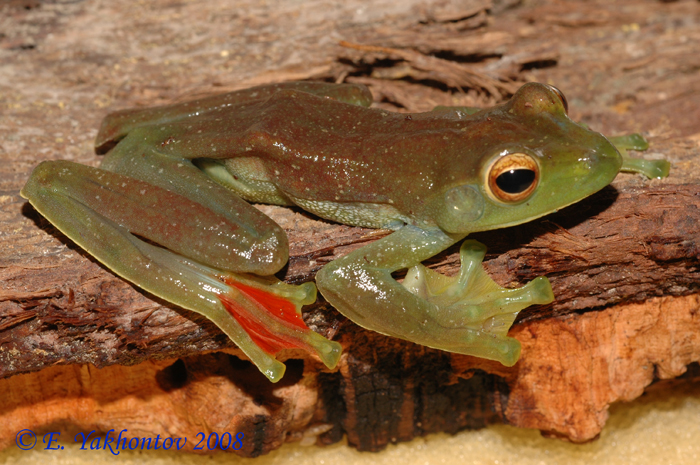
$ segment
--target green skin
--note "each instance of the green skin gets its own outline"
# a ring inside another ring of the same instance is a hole
[[[587,197],[610,183],[622,168],[659,178],[668,174],[668,162],[624,161],[620,151],[647,148],[639,135],[612,141],[568,119],[561,97],[549,86],[533,83],[523,86],[510,101],[490,109],[440,108],[432,112],[407,115],[369,108],[372,96],[364,86],[315,83],[287,83],[250,89],[177,105],[113,113],[105,119],[96,141],[97,153],[107,153],[100,170],[61,160],[39,164],[21,193],[60,230],[120,276],[169,301],[204,315],[218,325],[272,381],[280,380],[285,368],[274,356],[282,348],[301,348],[317,355],[330,369],[337,364],[342,347],[299,324],[292,324],[231,283],[236,282],[281,297],[292,304],[294,316],[317,296],[313,282],[294,287],[272,277],[288,260],[287,236],[277,224],[245,201],[298,206],[321,217],[351,225],[393,229],[394,233],[328,264],[315,276],[319,290],[336,309],[362,327],[431,347],[496,360],[510,367],[519,359],[520,343],[506,335],[518,312],[529,305],[550,303],[554,298],[548,280],[541,276],[519,289],[501,289],[481,268],[485,247],[469,239],[461,247],[462,272],[450,278],[424,268],[420,263],[463,239],[469,233],[520,224],[542,216]],[[486,180],[494,159],[513,153],[525,153],[537,162],[539,177],[534,191],[524,200],[506,203],[492,194]],[[223,300],[231,301],[278,343],[272,348],[259,343],[249,325],[233,315]],[[399,284],[390,273],[408,268],[406,279]]]

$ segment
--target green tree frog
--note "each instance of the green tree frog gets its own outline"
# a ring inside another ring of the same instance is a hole
[[[273,277],[288,261],[288,240],[281,227],[247,202],[297,206],[320,217],[350,225],[389,229],[395,232],[326,265],[316,276],[317,288],[336,309],[362,327],[438,349],[496,360],[510,367],[519,357],[520,343],[506,335],[518,312],[529,305],[550,303],[554,298],[547,278],[538,277],[520,289],[504,289],[491,280],[481,266],[486,247],[469,239],[460,247],[462,266],[459,275],[450,278],[425,268],[421,263],[472,233],[524,223],[574,203],[608,185],[622,168],[658,177],[667,175],[668,163],[625,159],[609,139],[568,118],[565,97],[550,85],[527,83],[506,103],[484,110],[447,107],[420,114],[403,114],[369,107],[373,99],[365,86],[305,82],[262,86],[186,103],[148,109],[119,111],[106,117],[96,139],[96,152],[107,153],[99,169],[64,161],[45,161],[35,169],[21,194],[56,227],[117,274],[165,300],[206,316],[230,337],[272,382],[280,379],[286,366],[274,358],[281,349],[306,349],[332,368],[338,363],[342,347],[309,329],[301,318],[301,307],[316,300],[315,284],[289,285]],[[646,148],[643,138],[632,136],[613,141],[620,148]],[[404,281],[398,282],[391,273],[408,268]]]

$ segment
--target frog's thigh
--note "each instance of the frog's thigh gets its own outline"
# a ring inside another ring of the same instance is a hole
[[[82,228],[112,222],[133,234],[147,239],[183,256],[217,269],[264,275],[274,274],[286,263],[288,252],[287,239],[283,230],[270,219],[243,201],[233,202],[230,193],[224,202],[227,210],[223,212],[173,192],[121,174],[63,161],[56,161],[39,165],[24,190],[38,210],[61,229],[61,224],[75,228],[75,237],[68,235],[91,253],[107,244],[81,244]],[[68,206],[76,204],[81,206],[72,213]],[[250,222],[250,216],[259,216],[259,222]]]
[[[127,177],[125,181],[113,181],[115,195],[123,196],[123,202],[129,202],[131,211],[150,210],[149,215],[132,214],[123,218],[123,224],[130,230],[185,256],[195,259],[209,266],[225,270],[266,275],[274,274],[286,264],[288,257],[288,242],[285,232],[271,219],[226,188],[213,181],[188,160],[161,153],[150,146],[144,148],[139,141],[137,136],[130,135],[116,146],[106,157],[101,168],[114,174],[116,180],[121,176]],[[147,183],[143,188],[140,183]],[[151,201],[144,204],[144,199]]]

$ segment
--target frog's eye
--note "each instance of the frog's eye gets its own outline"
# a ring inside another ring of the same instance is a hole
[[[499,158],[494,162],[489,171],[488,178],[488,186],[491,193],[495,198],[501,201],[511,203],[519,202],[529,197],[532,193],[537,185],[539,178],[539,167],[532,157],[523,153],[510,153]]]
[[[558,96],[561,101],[565,111],[568,115],[568,104],[567,100],[565,96],[557,87],[550,85],[549,84],[549,88]]]

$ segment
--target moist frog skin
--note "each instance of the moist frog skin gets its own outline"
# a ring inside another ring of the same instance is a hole
[[[525,84],[508,102],[489,109],[441,107],[427,113],[407,114],[371,108],[372,95],[361,85],[301,82],[262,86],[170,106],[116,112],[106,116],[96,140],[96,151],[106,155],[99,169],[64,161],[44,161],[35,169],[21,193],[51,223],[115,273],[159,297],[211,319],[274,382],[281,378],[286,367],[274,357],[282,349],[306,349],[332,369],[338,362],[342,347],[309,329],[301,318],[301,306],[315,302],[317,288],[338,311],[364,328],[434,348],[496,360],[510,367],[519,359],[520,343],[506,334],[519,311],[531,305],[549,303],[554,299],[548,279],[540,276],[520,289],[504,289],[491,280],[481,266],[486,248],[474,240],[465,240],[460,248],[461,272],[450,278],[423,267],[420,263],[476,232],[525,223],[583,199],[609,184],[621,169],[661,178],[669,173],[666,161],[630,160],[620,154],[629,148],[644,149],[647,143],[637,135],[610,140],[568,118],[565,97],[554,87],[536,83]],[[316,284],[289,285],[273,277],[288,261],[288,239],[280,226],[247,202],[296,206],[328,220],[356,226],[391,229],[392,233],[326,265],[317,273]],[[406,278],[399,284],[391,273],[408,268]]]

